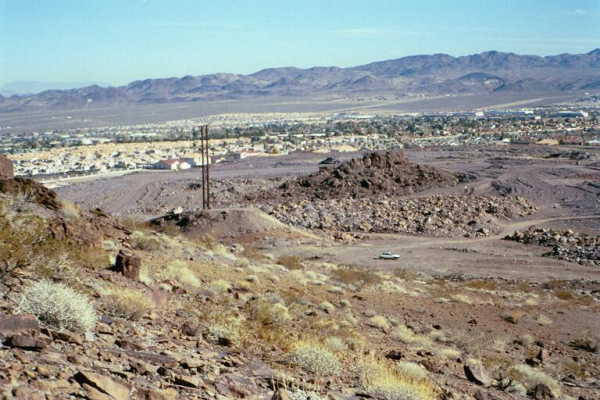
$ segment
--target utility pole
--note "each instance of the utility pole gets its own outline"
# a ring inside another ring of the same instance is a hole
[[[202,184],[202,209],[210,209],[210,163],[208,131],[208,125],[204,125],[193,129],[192,134],[194,138],[200,137],[201,166]]]

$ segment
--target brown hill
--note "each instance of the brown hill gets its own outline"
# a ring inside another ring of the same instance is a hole
[[[406,195],[433,187],[452,185],[458,183],[458,179],[450,173],[432,167],[416,164],[408,160],[403,152],[371,152],[362,157],[346,161],[333,168],[323,168],[319,171],[306,177],[302,177],[286,182],[280,186],[279,196],[286,198],[311,199],[353,198],[363,198],[382,194],[393,195]]]

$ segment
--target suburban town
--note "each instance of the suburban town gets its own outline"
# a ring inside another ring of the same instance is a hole
[[[253,156],[278,156],[298,151],[307,152],[350,152],[438,146],[479,145],[489,144],[600,145],[600,114],[594,107],[583,109],[546,108],[497,111],[402,115],[337,114],[317,113],[224,114],[191,120],[171,121],[167,123],[78,129],[73,131],[49,131],[7,136],[2,139],[0,151],[12,155],[16,175],[43,178],[50,178],[134,171],[143,169],[180,170],[201,166],[203,161],[199,157],[198,143],[193,137],[193,128],[207,123],[210,128],[210,163],[234,161]]]

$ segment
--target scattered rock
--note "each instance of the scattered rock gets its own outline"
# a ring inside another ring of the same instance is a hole
[[[128,251],[123,249],[119,251],[116,257],[115,266],[115,270],[121,273],[128,278],[134,280],[139,280],[140,274],[141,262],[141,258]]]
[[[72,378],[77,382],[87,391],[97,396],[97,393],[104,394],[106,399],[123,400],[129,400],[130,388],[125,385],[120,383],[109,377],[88,371],[80,371]]]
[[[19,348],[26,350],[35,351],[40,351],[46,347],[49,343],[48,341],[40,338],[29,335],[22,334],[24,335],[18,335],[12,336],[7,340],[6,344],[9,346]]]
[[[464,366],[464,371],[467,378],[472,382],[485,387],[489,387],[492,383],[492,380],[487,373],[481,363],[475,360],[467,360]]]
[[[552,248],[552,250],[544,255],[576,263],[600,266],[600,236],[595,236],[577,232],[571,230],[559,231],[531,226],[527,231],[518,231],[505,237],[504,239],[515,241],[526,244],[532,244]]]
[[[534,400],[549,400],[554,399],[556,398],[549,387],[542,383],[538,383],[535,387],[533,391],[532,396]]]

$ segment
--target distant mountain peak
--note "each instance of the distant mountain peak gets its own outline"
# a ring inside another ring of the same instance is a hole
[[[382,95],[426,94],[431,95],[496,93],[501,91],[515,93],[570,92],[597,88],[600,81],[600,47],[585,54],[562,54],[549,56],[525,55],[492,50],[470,55],[456,56],[440,53],[429,55],[415,55],[345,68],[333,66],[316,66],[309,68],[285,67],[264,69],[248,75],[229,73],[137,80],[124,86],[107,88],[96,86],[66,90],[54,90],[34,95],[24,95],[1,98],[0,112],[54,109],[74,109],[88,107],[91,99],[95,107],[129,104],[137,104],[244,99],[268,96],[280,97],[285,96],[306,97],[324,95],[344,96],[357,94]]]

